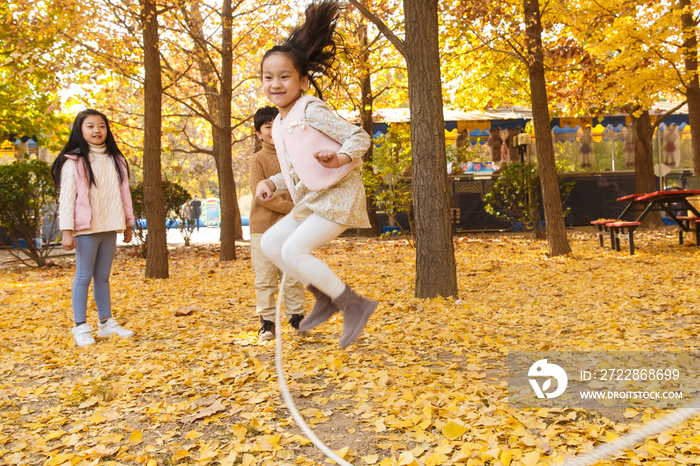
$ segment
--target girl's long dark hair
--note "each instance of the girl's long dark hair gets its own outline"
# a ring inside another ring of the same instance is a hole
[[[290,57],[301,76],[307,76],[311,84],[316,90],[320,98],[322,93],[316,79],[322,75],[335,79],[333,73],[336,51],[336,23],[339,17],[340,7],[337,0],[315,0],[305,9],[305,22],[292,30],[288,38],[280,45],[275,46],[266,52],[261,63],[261,75],[262,73],[262,64],[267,57],[275,53],[283,53]]]
[[[110,128],[108,118],[102,113],[91,109],[87,109],[78,113],[73,123],[69,140],[52,165],[51,171],[56,187],[60,188],[61,178],[61,172],[64,164],[67,159],[66,154],[73,155],[77,157],[84,163],[88,177],[89,185],[97,186],[88,156],[89,152],[89,146],[83,137],[82,132],[82,125],[85,119],[89,116],[99,116],[105,121],[107,135],[105,140],[106,148],[106,152],[112,159],[115,165],[117,171],[119,182],[123,182],[123,176],[119,166],[119,158],[122,159],[128,174],[130,173],[126,159],[118,147]]]

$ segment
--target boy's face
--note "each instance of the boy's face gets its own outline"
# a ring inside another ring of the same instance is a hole
[[[272,130],[273,122],[271,121],[262,125],[259,132],[256,132],[256,136],[262,141],[270,145],[275,146],[272,137]]]

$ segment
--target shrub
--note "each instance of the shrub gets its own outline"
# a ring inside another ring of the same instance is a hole
[[[401,229],[402,233],[406,235],[397,218],[400,212],[411,213],[413,195],[410,181],[406,179],[405,174],[410,173],[412,160],[409,129],[405,128],[392,126],[387,133],[379,139],[373,151],[372,168],[363,170],[363,180],[367,193],[373,200],[378,209],[383,210],[392,221]],[[410,215],[408,215],[410,224]]]
[[[170,226],[176,223],[179,218],[180,231],[186,231],[185,225],[185,221],[180,214],[180,206],[191,199],[191,194],[180,185],[174,182],[163,180],[162,184],[166,221],[166,226]],[[139,183],[131,187],[131,191],[134,215],[136,219],[133,230],[135,238],[142,247],[142,252],[145,258],[146,238],[146,229],[143,224],[139,220],[144,219],[146,214],[143,190],[143,184]],[[189,243],[189,233],[185,240]]]
[[[6,228],[14,246],[38,266],[45,266],[51,249],[51,241],[56,239],[59,229],[57,218],[58,212],[57,193],[50,171],[50,164],[35,159],[16,162],[0,166],[0,225]],[[23,255],[11,251],[12,254],[25,264],[29,265]]]
[[[526,229],[530,229],[535,232],[536,238],[540,239],[544,237],[544,233],[541,228],[539,211],[541,187],[538,165],[534,163],[509,163],[500,174],[499,178],[489,192],[484,196],[485,208],[487,213],[499,219],[507,221],[520,221]],[[573,188],[574,182],[560,183],[560,189],[562,197],[562,203],[566,199]],[[569,208],[564,213],[565,217],[569,212]]]

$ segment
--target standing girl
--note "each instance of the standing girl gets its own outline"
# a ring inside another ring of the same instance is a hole
[[[338,2],[331,0],[314,1],[306,8],[306,23],[294,29],[284,43],[266,51],[261,64],[261,76],[265,95],[280,111],[273,124],[272,135],[282,172],[260,182],[256,190],[256,198],[264,204],[274,193],[290,192],[296,205],[291,212],[269,229],[261,238],[261,247],[266,256],[282,271],[306,285],[316,298],[312,311],[300,322],[299,331],[307,331],[322,323],[339,310],[343,312],[343,330],[339,344],[344,348],[351,344],[362,331],[378,303],[358,295],[339,279],[326,264],[312,255],[312,251],[334,239],[348,228],[366,228],[370,226],[366,210],[366,200],[361,174],[362,157],[370,145],[370,138],[364,131],[340,118],[321,99],[304,95],[310,84],[322,95],[315,78],[322,74],[329,74],[335,58],[335,25],[339,11]]]
[[[112,333],[124,338],[133,336],[133,332],[120,327],[112,316],[111,310],[109,276],[116,247],[117,232],[123,232],[125,242],[131,242],[134,218],[129,187],[129,172],[126,160],[117,146],[105,115],[94,110],[85,110],[76,115],[69,140],[52,165],[52,175],[56,184],[60,189],[60,227],[62,231],[62,246],[64,250],[76,250],[76,271],[72,291],[72,303],[75,325],[72,331],[77,346],[81,347],[95,343],[87,319],[87,298],[90,282],[94,278],[93,294],[99,317],[97,337],[109,337]]]

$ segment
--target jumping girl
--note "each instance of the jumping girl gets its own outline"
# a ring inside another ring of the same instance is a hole
[[[76,115],[69,140],[52,165],[52,175],[56,184],[60,188],[59,207],[63,250],[76,250],[76,269],[72,292],[72,303],[75,325],[72,331],[76,345],[80,347],[95,343],[87,319],[87,299],[90,282],[94,278],[93,294],[99,317],[97,337],[108,337],[113,334],[126,338],[135,335],[132,331],[120,327],[112,316],[109,279],[112,262],[116,248],[117,232],[123,232],[125,242],[131,242],[134,218],[129,187],[129,172],[126,159],[118,148],[105,115],[94,110],[85,110]]]
[[[324,0],[311,3],[306,10],[304,24],[294,29],[283,44],[266,51],[261,64],[261,77],[265,95],[280,111],[273,124],[272,135],[282,172],[260,182],[256,190],[256,197],[262,204],[270,199],[273,192],[278,194],[288,191],[292,196],[295,206],[291,212],[264,233],[261,239],[261,247],[265,255],[282,271],[306,285],[316,299],[313,309],[300,323],[299,331],[304,332],[316,327],[341,310],[343,314],[343,330],[339,345],[344,348],[351,344],[362,331],[378,303],[357,294],[337,277],[326,264],[312,255],[312,251],[336,238],[348,228],[369,228],[370,224],[367,216],[365,192],[361,175],[362,157],[369,147],[370,139],[366,132],[337,116],[321,99],[304,94],[311,84],[321,96],[316,79],[321,74],[329,76],[335,57],[335,30],[339,7],[337,1]]]

